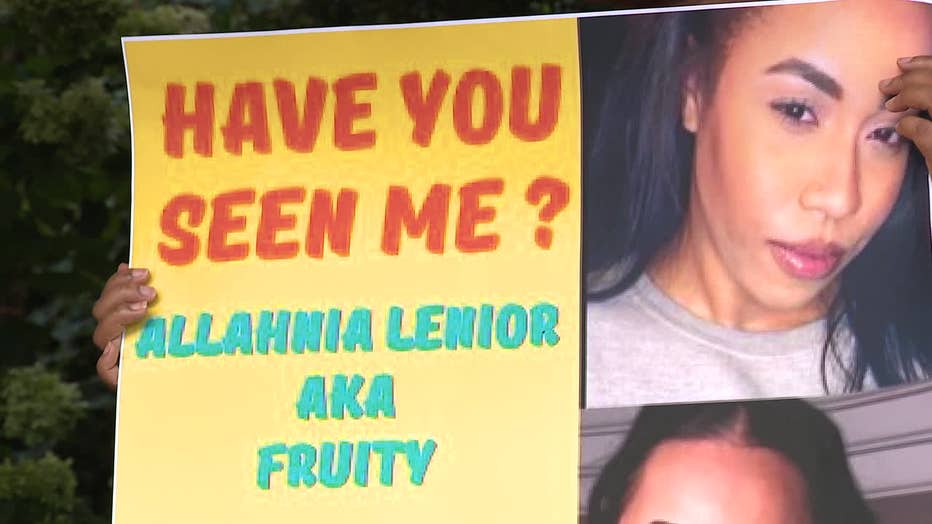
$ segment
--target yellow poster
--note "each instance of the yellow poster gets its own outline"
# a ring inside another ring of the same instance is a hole
[[[128,333],[123,347],[118,408],[114,519],[117,524],[173,523],[424,522],[570,522],[576,519],[580,372],[580,110],[576,19],[568,18],[307,32],[124,39],[133,132],[133,221],[131,265],[149,268],[160,295],[143,326]]]

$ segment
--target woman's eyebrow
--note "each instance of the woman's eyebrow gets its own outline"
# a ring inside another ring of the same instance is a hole
[[[675,524],[675,523],[663,520],[655,520],[650,523],[651,524]]]
[[[843,90],[840,84],[828,74],[809,62],[796,58],[791,58],[782,61],[768,68],[766,72],[769,74],[793,74],[802,78],[814,86],[837,100],[841,99],[843,95]]]

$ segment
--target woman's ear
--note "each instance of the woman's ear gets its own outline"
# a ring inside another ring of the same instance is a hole
[[[698,129],[701,112],[701,107],[702,103],[698,80],[696,72],[689,72],[683,84],[682,107],[682,120],[684,128],[691,133],[696,133]]]
[[[695,66],[690,66],[687,70],[682,86],[682,105],[681,116],[684,128],[691,133],[696,133],[698,129],[701,112],[701,96],[699,72]],[[690,55],[693,57],[697,46],[696,41],[693,35],[688,35],[686,45]]]

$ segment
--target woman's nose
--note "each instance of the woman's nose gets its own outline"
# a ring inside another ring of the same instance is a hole
[[[801,204],[806,209],[821,212],[827,217],[833,219],[842,219],[855,213],[861,207],[861,200],[859,167],[856,152],[856,147],[852,147],[844,154],[833,154],[813,172],[801,196]]]

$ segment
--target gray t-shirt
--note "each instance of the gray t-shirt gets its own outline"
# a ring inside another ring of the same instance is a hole
[[[784,331],[750,332],[727,328],[697,317],[663,293],[645,274],[625,292],[604,302],[590,303],[587,308],[587,340],[586,407],[591,408],[666,403],[785,397],[814,397],[826,394],[822,379],[822,350],[825,334],[825,321],[817,321]],[[830,394],[843,392],[844,376],[841,368],[830,356],[827,361],[827,378]],[[838,346],[843,359],[849,359],[853,346],[850,332],[844,330],[838,334]]]

